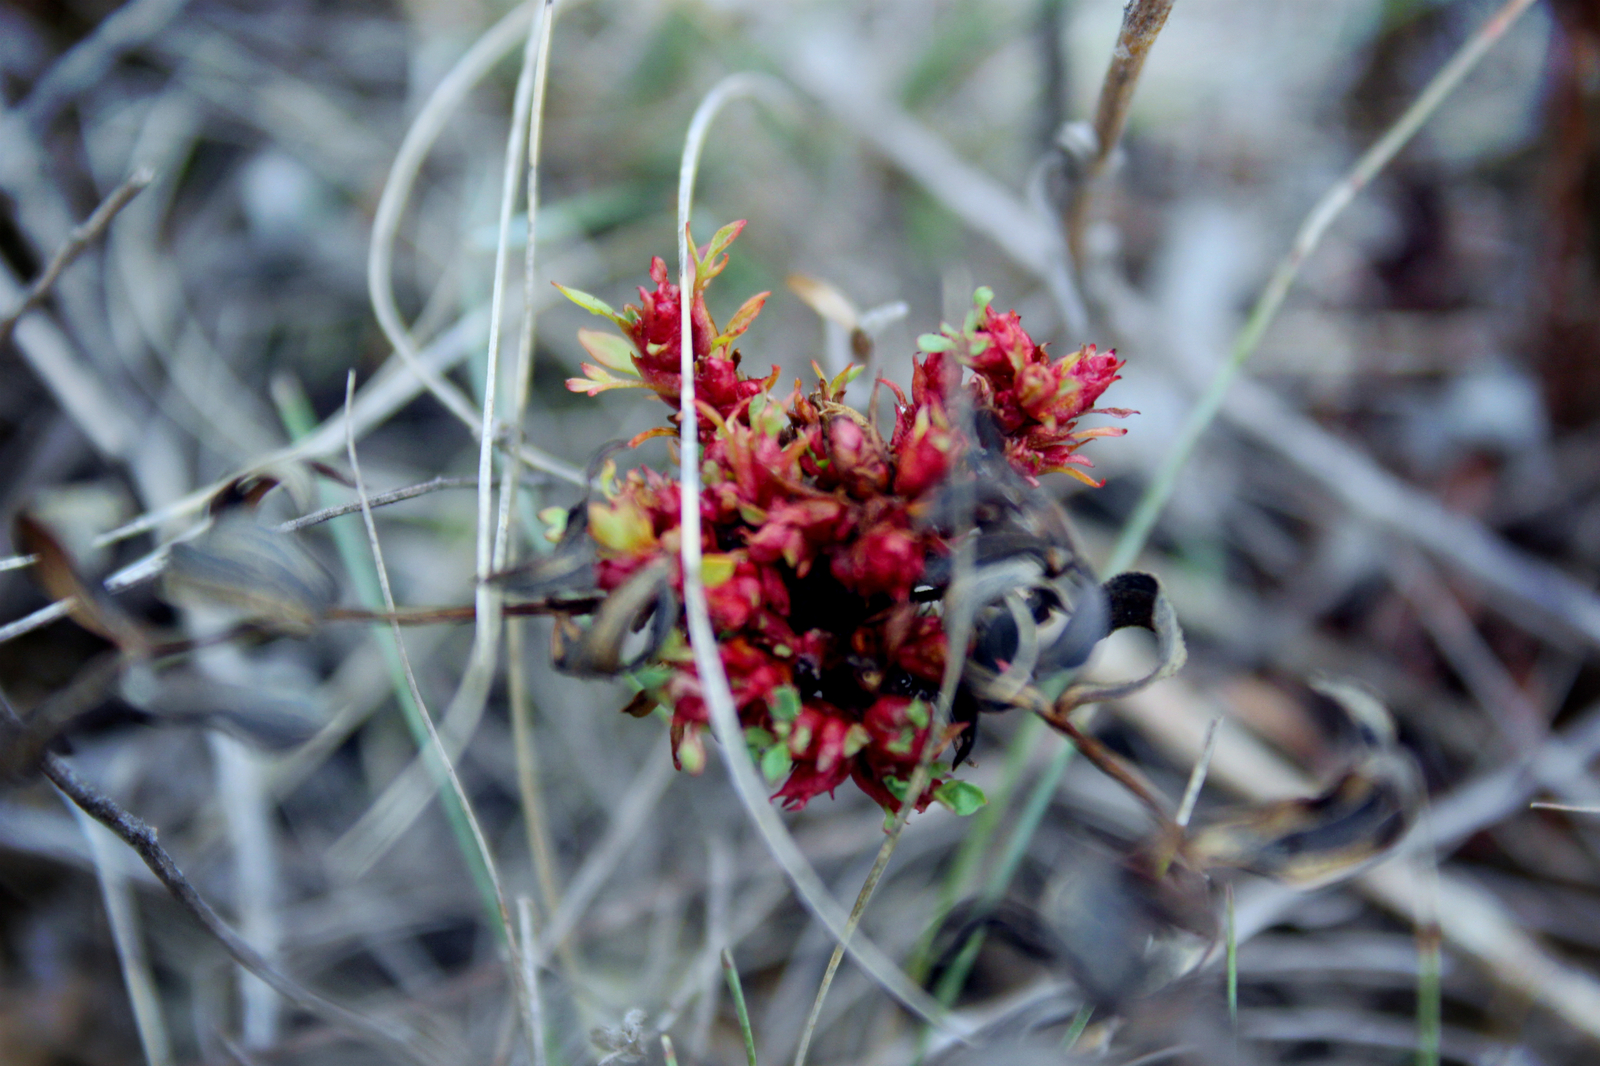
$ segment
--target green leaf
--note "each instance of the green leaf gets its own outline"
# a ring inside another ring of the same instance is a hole
[[[769,712],[774,719],[783,722],[793,722],[798,716],[801,709],[801,703],[797,690],[791,686],[782,686],[774,689],[769,705]]]
[[[700,259],[703,263],[713,260],[735,241],[747,224],[747,220],[737,220],[726,225],[717,230]]]
[[[926,333],[917,337],[917,345],[920,350],[930,353],[948,351],[955,347],[953,340],[938,334]]]
[[[913,700],[906,710],[907,718],[919,729],[926,729],[930,722],[927,705],[919,698]]]
[[[897,800],[904,801],[909,782],[895,777],[883,777],[882,782],[888,792]]]
[[[569,516],[568,508],[557,506],[551,506],[538,511],[538,519],[546,526],[543,535],[550,543],[558,543],[564,534]]]
[[[566,386],[570,391],[583,393],[592,396],[600,392],[618,388],[646,388],[645,384],[638,380],[628,380],[616,378],[605,369],[585,362],[581,367],[586,374],[586,378],[571,378],[566,380]]]
[[[768,291],[759,293],[749,298],[733,315],[718,340],[717,345],[729,343],[747,330],[761,311],[766,300],[772,295]]]
[[[751,726],[744,729],[744,736],[747,744],[755,754],[763,753],[775,744],[776,739],[772,733],[761,727]]]
[[[792,759],[786,746],[781,744],[774,744],[760,757],[760,764],[763,775],[769,783],[775,783],[787,775],[792,767]]]
[[[570,300],[591,313],[605,317],[622,326],[625,320],[609,305],[604,301],[588,293],[556,283],[553,283],[558,290]]]
[[[994,298],[994,293],[989,287],[984,286],[976,289],[974,293],[974,304],[976,309],[981,311],[990,305]]]
[[[829,386],[830,390],[836,398],[842,395],[844,390],[865,371],[865,366],[860,364],[850,364],[830,381]]]
[[[637,354],[631,343],[621,336],[596,330],[580,329],[577,336],[580,343],[589,355],[602,366],[637,378],[638,374],[634,361]]]
[[[672,668],[662,664],[652,664],[637,668],[625,676],[630,681],[638,686],[640,690],[648,690],[657,689],[666,684],[672,677],[674,672]]]
[[[953,780],[946,782],[935,790],[934,799],[957,815],[965,818],[987,804],[987,798],[981,789],[967,781]]]
[[[725,583],[733,577],[737,568],[737,559],[731,554],[710,554],[702,557],[702,582],[706,588],[715,588]]]

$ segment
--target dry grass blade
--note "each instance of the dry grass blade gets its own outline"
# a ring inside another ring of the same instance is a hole
[[[1186,827],[1191,819],[1215,752],[1218,733],[1223,717],[1217,716],[1207,728],[1204,744],[1199,758],[1196,762],[1174,818],[1175,824],[1180,828]]]
[[[96,27],[94,31],[70,49],[40,78],[21,108],[34,126],[43,129],[72,98],[101,79],[119,56],[159,33],[184,7],[188,0],[134,0],[117,9]]]
[[[120,461],[143,434],[133,418],[93,369],[81,359],[70,337],[44,314],[31,314],[20,319],[13,328],[13,342],[35,374],[103,458]],[[0,303],[15,304],[25,294],[8,263],[0,263]]]
[[[526,227],[523,273],[523,320],[519,335],[510,426],[513,446],[503,468],[492,561],[494,571],[504,571],[516,559],[516,544],[511,532],[520,479],[520,458],[534,365],[534,343],[537,321],[537,244],[536,223],[539,213],[539,172],[555,10],[553,0],[547,0],[542,9],[536,40],[537,55],[533,59],[532,98],[526,112],[527,134],[525,191]],[[532,707],[527,681],[523,623],[513,618],[507,622],[508,679],[518,790],[529,847],[548,916],[553,917],[559,902],[533,742]],[[563,939],[557,949],[569,980],[578,981],[577,955]],[[539,1005],[536,986],[529,988],[536,1010]]]
[[[542,1002],[539,985],[533,900],[526,896],[520,896],[517,901],[518,923],[526,1000],[525,1024],[528,1028],[532,1066],[546,1066],[548,1060]]]
[[[1534,801],[1529,804],[1530,809],[1547,810],[1562,812],[1600,815],[1600,806],[1576,805],[1542,801]]]
[[[147,1066],[169,1066],[173,1061],[159,997],[143,941],[127,880],[120,866],[114,836],[78,806],[69,805],[89,845],[119,961]]]
[[[459,421],[476,434],[484,431],[479,414],[460,390],[422,364],[414,341],[400,317],[392,286],[393,248],[405,206],[423,162],[453,112],[465,97],[518,42],[524,40],[536,9],[529,3],[516,6],[480,37],[437,86],[409,128],[394,159],[375,214],[368,263],[368,291],[379,324],[395,352],[427,388]],[[492,421],[493,411],[484,413]]]

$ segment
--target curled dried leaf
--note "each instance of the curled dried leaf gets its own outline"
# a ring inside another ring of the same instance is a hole
[[[315,559],[295,535],[283,533],[259,522],[254,515],[239,510],[221,515],[200,537],[172,545],[163,585],[169,598],[228,608],[249,621],[291,635],[305,635],[315,627],[335,601],[338,588],[331,574]]]
[[[1418,801],[1415,778],[1406,759],[1395,756],[1367,760],[1345,773],[1317,796],[1286,800],[1225,814],[1208,820],[1182,845],[1186,860],[1200,869],[1236,868],[1255,873],[1298,887],[1311,888],[1345,879],[1384,856],[1403,837],[1414,820]]]
[[[569,619],[561,619],[554,630],[552,656],[557,669],[579,677],[615,676],[643,664],[659,650],[677,622],[678,602],[670,583],[671,564],[664,558],[640,570],[606,597],[586,628]]]
[[[1348,878],[1392,851],[1414,823],[1423,798],[1420,776],[1410,755],[1398,745],[1390,714],[1374,696],[1355,685],[1323,679],[1313,686],[1340,706],[1357,727],[1361,750],[1351,765],[1319,794],[1222,813],[1206,820],[1180,845],[1185,861],[1199,869],[1234,868],[1257,873],[1299,887],[1315,887]]]
[[[79,625],[130,654],[144,654],[149,643],[139,625],[119,609],[96,588],[82,578],[69,554],[50,528],[27,513],[20,513],[14,522],[14,542],[20,551],[38,557],[31,573],[44,592],[53,599],[69,601],[69,616]]]
[[[1187,658],[1186,645],[1174,609],[1161,591],[1159,581],[1150,574],[1129,572],[1112,577],[1103,585],[1110,610],[1110,631],[1131,627],[1144,628],[1154,633],[1157,641],[1157,663],[1144,675],[1127,681],[1111,683],[1086,682],[1072,685],[1056,703],[1057,712],[1063,712],[1085,704],[1123,698],[1175,673],[1183,666]]]

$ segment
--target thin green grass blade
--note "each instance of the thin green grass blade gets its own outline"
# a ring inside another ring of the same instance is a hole
[[[740,978],[730,954],[725,948],[722,953],[722,964],[728,988],[736,1010],[744,1043],[748,1066],[757,1066],[757,1059],[752,1029]]]
[[[489,918],[489,925],[503,941],[504,936],[493,884],[474,843],[465,814],[449,786],[443,769],[431,758],[426,762],[435,778],[436,789],[449,825]],[[362,607],[380,613],[385,609],[375,571],[366,552],[364,539],[345,515],[327,523],[342,565],[349,575]],[[393,633],[386,623],[374,622],[373,633],[410,736],[420,752],[430,750],[427,732],[405,679],[404,670]],[[317,422],[303,391],[292,380],[289,386],[272,390],[282,424],[293,440],[298,440],[316,429]],[[323,487],[323,506],[331,506],[339,502],[329,497]]]

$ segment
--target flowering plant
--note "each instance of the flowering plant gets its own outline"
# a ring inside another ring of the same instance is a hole
[[[886,441],[875,416],[852,407],[844,397],[860,366],[776,396],[777,368],[761,379],[745,375],[734,343],[753,324],[769,293],[754,295],[720,328],[705,305],[705,289],[727,264],[726,250],[745,225],[737,221],[695,252],[691,318],[703,485],[700,506],[708,610],[747,742],[783,804],[795,810],[850,779],[887,810],[896,810],[929,743],[936,759],[953,746],[953,759],[938,763],[915,809],[937,800],[964,814],[982,803],[981,792],[950,776],[970,747],[979,700],[964,686],[950,726],[930,737],[948,650],[940,604],[959,531],[949,517],[952,480],[982,461],[1004,466],[1003,480],[1030,492],[1041,474],[1060,471],[1096,486],[1078,449],[1089,439],[1125,433],[1119,428],[1076,428],[1085,413],[1128,414],[1094,406],[1123,363],[1089,345],[1055,360],[1023,330],[1016,311],[996,312],[989,289],[979,289],[964,324],[920,337],[909,397],[890,381],[895,421]],[[706,698],[679,617],[680,492],[674,478],[637,468],[618,479],[609,464],[598,479],[602,495],[571,510],[560,538],[591,576],[596,591],[621,603],[607,626],[603,607],[586,635],[569,620],[558,626],[558,664],[580,673],[602,658],[610,671],[631,669],[642,690],[630,711],[668,710],[675,764],[696,773],[705,765]],[[590,395],[616,388],[646,388],[676,409],[679,404],[681,293],[658,257],[637,303],[617,312],[596,297],[562,287],[569,299],[614,323],[620,333],[580,330],[579,339],[594,360],[567,388]],[[651,663],[598,652],[596,645],[648,627]],[[988,665],[1004,670],[1017,655],[1017,626],[1005,615],[1012,641],[989,648]],[[660,426],[629,443],[673,432]]]

